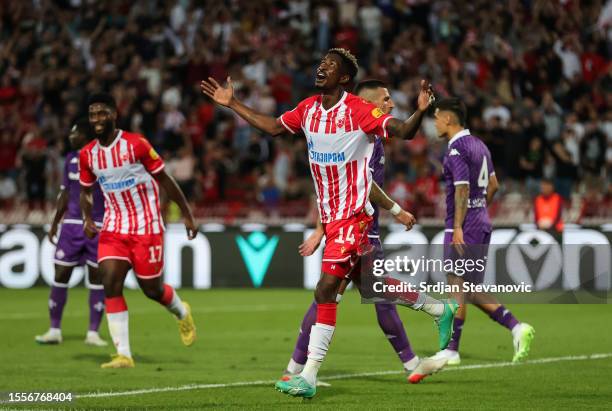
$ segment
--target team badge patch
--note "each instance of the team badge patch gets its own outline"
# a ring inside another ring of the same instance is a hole
[[[382,116],[384,114],[380,108],[374,108],[371,113],[374,118],[378,118]]]
[[[151,148],[149,152],[150,157],[154,160],[158,160],[159,159],[159,155],[157,153],[154,149],[155,148]]]
[[[340,251],[342,255],[343,254],[344,254],[346,249],[344,248],[346,247],[342,246]]]
[[[343,116],[342,118],[339,118],[336,122],[336,124],[337,128],[341,128],[340,129],[344,127],[345,120]]]

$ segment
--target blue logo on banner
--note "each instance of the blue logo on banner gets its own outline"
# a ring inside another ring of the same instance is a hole
[[[241,236],[236,237],[237,244],[248,271],[253,284],[255,288],[259,288],[263,281],[279,240],[279,236],[273,236],[269,240],[263,232],[255,231],[248,236],[246,240]]]

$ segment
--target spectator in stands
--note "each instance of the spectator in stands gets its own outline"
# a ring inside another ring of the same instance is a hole
[[[534,199],[534,210],[535,222],[538,228],[544,230],[553,230],[557,232],[562,232],[563,228],[562,212],[563,210],[563,200],[561,196],[555,192],[552,180],[548,179],[543,179],[541,183],[541,189],[540,194]]]

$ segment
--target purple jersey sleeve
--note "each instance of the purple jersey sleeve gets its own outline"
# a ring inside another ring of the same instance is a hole
[[[469,184],[470,176],[470,170],[465,155],[456,148],[452,148],[449,153],[447,162],[449,171],[451,174],[453,185],[465,184]]]

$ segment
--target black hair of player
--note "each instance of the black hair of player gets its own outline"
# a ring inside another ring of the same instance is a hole
[[[449,111],[453,113],[457,118],[459,125],[465,127],[466,124],[467,110],[465,105],[461,99],[455,97],[451,97],[439,101],[435,103],[435,108],[441,111]]]
[[[100,92],[101,93],[96,93],[89,96],[87,104],[89,106],[96,103],[103,104],[109,107],[111,110],[116,111],[116,104],[115,100],[112,95],[108,93]]]
[[[327,54],[333,54],[338,55],[341,59],[341,66],[342,74],[346,74],[349,75],[351,82],[357,74],[358,70],[358,65],[357,61],[355,57],[351,52],[346,49],[342,48],[333,48],[328,50]]]
[[[364,80],[360,82],[354,87],[353,94],[358,95],[363,91],[366,90],[375,90],[379,88],[386,88],[387,86],[383,81],[376,79],[367,79],[369,80]]]
[[[87,141],[89,141],[91,137],[91,128],[89,120],[87,117],[80,117],[74,122],[74,126],[76,127],[77,132],[78,132],[84,135]]]

